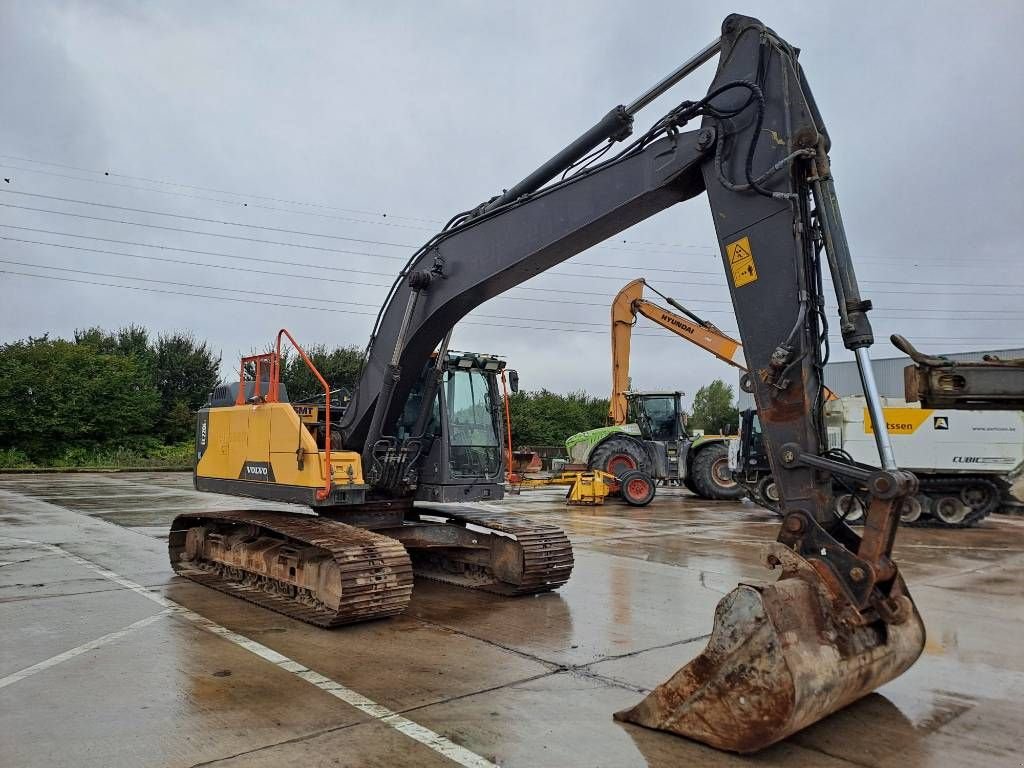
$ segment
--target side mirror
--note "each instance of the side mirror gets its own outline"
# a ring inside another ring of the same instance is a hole
[[[519,376],[517,370],[507,370],[506,373],[507,376],[509,389],[511,393],[517,393],[519,390]]]

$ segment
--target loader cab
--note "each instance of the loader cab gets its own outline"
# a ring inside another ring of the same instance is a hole
[[[681,404],[682,392],[678,391],[669,392],[626,392],[628,421],[639,426],[643,439],[661,442],[671,442],[688,438],[685,421],[686,417]]]

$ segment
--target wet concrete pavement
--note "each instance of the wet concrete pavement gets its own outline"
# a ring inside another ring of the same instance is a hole
[[[573,541],[577,561],[572,579],[556,594],[507,600],[431,582],[417,581],[411,608],[398,618],[328,631],[314,628],[172,576],[166,557],[166,527],[177,512],[276,505],[194,493],[187,474],[0,475],[0,766],[138,766],[253,765],[430,766],[434,765],[573,766],[779,765],[814,766],[1021,766],[1024,752],[1024,518],[995,517],[971,531],[901,530],[896,552],[929,631],[925,653],[911,670],[876,693],[750,759],[725,754],[686,740],[611,721],[611,713],[632,704],[703,649],[718,599],[740,580],[771,578],[758,564],[759,549],[777,530],[773,516],[748,504],[712,504],[678,491],[662,492],[650,507],[567,508],[555,488],[512,497],[500,506],[563,526]]]

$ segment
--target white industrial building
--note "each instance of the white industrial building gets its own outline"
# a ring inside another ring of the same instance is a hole
[[[885,397],[904,398],[904,368],[912,363],[909,357],[904,356],[872,360],[872,366],[880,394]],[[825,385],[839,396],[856,395],[863,395],[858,369],[854,360],[827,363],[825,370]],[[938,355],[956,361],[981,361],[984,355],[992,355],[1005,359],[1024,358],[1024,347],[1016,348],[957,353]],[[737,387],[739,410],[755,407],[752,396]]]

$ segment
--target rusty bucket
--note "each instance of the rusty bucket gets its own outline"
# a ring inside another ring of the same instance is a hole
[[[924,626],[912,602],[907,617],[900,624],[857,624],[840,610],[816,575],[804,570],[784,574],[776,583],[760,586],[741,584],[721,600],[716,609],[713,630],[705,650],[634,707],[615,714],[616,719],[678,734],[724,750],[747,753],[762,749],[840,709],[901,674],[915,662],[924,647]]]

